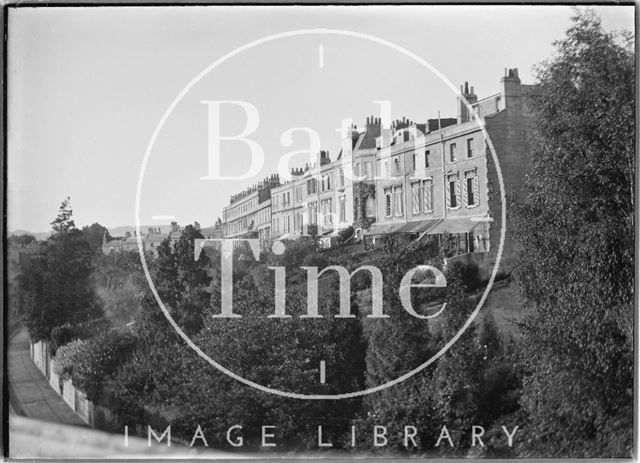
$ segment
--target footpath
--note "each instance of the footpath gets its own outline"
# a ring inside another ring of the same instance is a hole
[[[26,329],[21,328],[9,339],[8,352],[8,376],[10,407],[16,414],[39,420],[55,423],[77,426],[89,427],[87,423],[82,420],[50,386],[46,378],[35,365],[32,361],[30,355],[30,344]]]

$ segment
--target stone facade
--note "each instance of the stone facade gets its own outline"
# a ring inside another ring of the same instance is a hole
[[[534,87],[521,84],[517,69],[509,69],[501,79],[501,92],[480,100],[467,82],[461,88],[461,94],[470,107],[459,98],[456,118],[437,118],[418,123],[405,119],[395,121],[388,127],[383,127],[380,119],[372,116],[367,119],[363,131],[354,125],[343,130],[341,151],[333,162],[325,150],[319,153],[317,162],[302,169],[294,169],[288,182],[271,188],[270,198],[272,239],[293,239],[307,232],[309,224],[320,235],[332,235],[349,226],[354,226],[357,236],[369,236],[372,241],[387,233],[408,233],[420,238],[426,235],[447,236],[457,255],[469,254],[488,269],[495,260],[499,246],[502,223],[502,202],[500,194],[500,177],[504,182],[506,197],[520,195],[528,149],[525,133],[532,122],[526,99]],[[504,246],[504,256],[507,267],[515,247],[507,231]],[[495,148],[500,166],[500,176],[485,136],[485,131]],[[225,237],[233,237],[238,235],[229,229],[230,219],[225,215]],[[247,196],[244,200],[253,201],[255,196]]]

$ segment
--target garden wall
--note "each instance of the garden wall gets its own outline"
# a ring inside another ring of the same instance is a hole
[[[86,394],[75,387],[70,379],[64,381],[55,372],[55,358],[51,358],[48,343],[42,342],[30,344],[30,352],[33,362],[46,377],[52,389],[62,397],[72,410],[93,428],[105,431],[122,433],[125,425],[124,419],[121,414],[116,411],[87,399]],[[166,428],[170,422],[164,410],[158,410],[145,407],[143,421],[158,430]],[[138,424],[134,427],[130,427],[131,431],[136,430],[138,435],[145,436],[147,432],[146,425]]]

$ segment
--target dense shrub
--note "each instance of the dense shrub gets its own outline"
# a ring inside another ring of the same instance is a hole
[[[98,320],[72,325],[68,323],[53,328],[50,339],[50,347],[54,356],[59,348],[74,340],[81,340],[90,338],[96,335],[102,330],[106,329],[109,323],[107,319],[98,319]]]
[[[353,237],[355,232],[353,227],[349,226],[338,233],[338,244],[342,244]]]
[[[78,358],[90,342],[84,340],[76,339],[64,345],[58,349],[55,358],[55,365],[54,372],[65,379],[70,379],[73,372],[73,369],[77,362]]]
[[[120,365],[133,350],[135,339],[130,335],[117,333],[113,331],[106,331],[86,342],[76,357],[72,372],[72,378],[75,386],[84,392],[89,400],[99,399],[104,382],[108,381]]]

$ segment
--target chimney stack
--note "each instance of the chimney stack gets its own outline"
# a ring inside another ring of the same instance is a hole
[[[518,68],[511,68],[505,71],[505,76],[501,78],[501,89],[504,100],[505,108],[511,107],[517,110],[521,109],[521,97],[522,95],[521,82],[518,76]]]
[[[477,103],[478,99],[474,92],[474,88],[472,85],[469,90],[469,84],[466,80],[461,87],[461,93],[463,98],[467,100],[465,103],[462,98],[458,98],[457,122],[462,123],[468,122],[472,120],[472,116],[467,108],[466,103],[467,102],[471,105]]]

